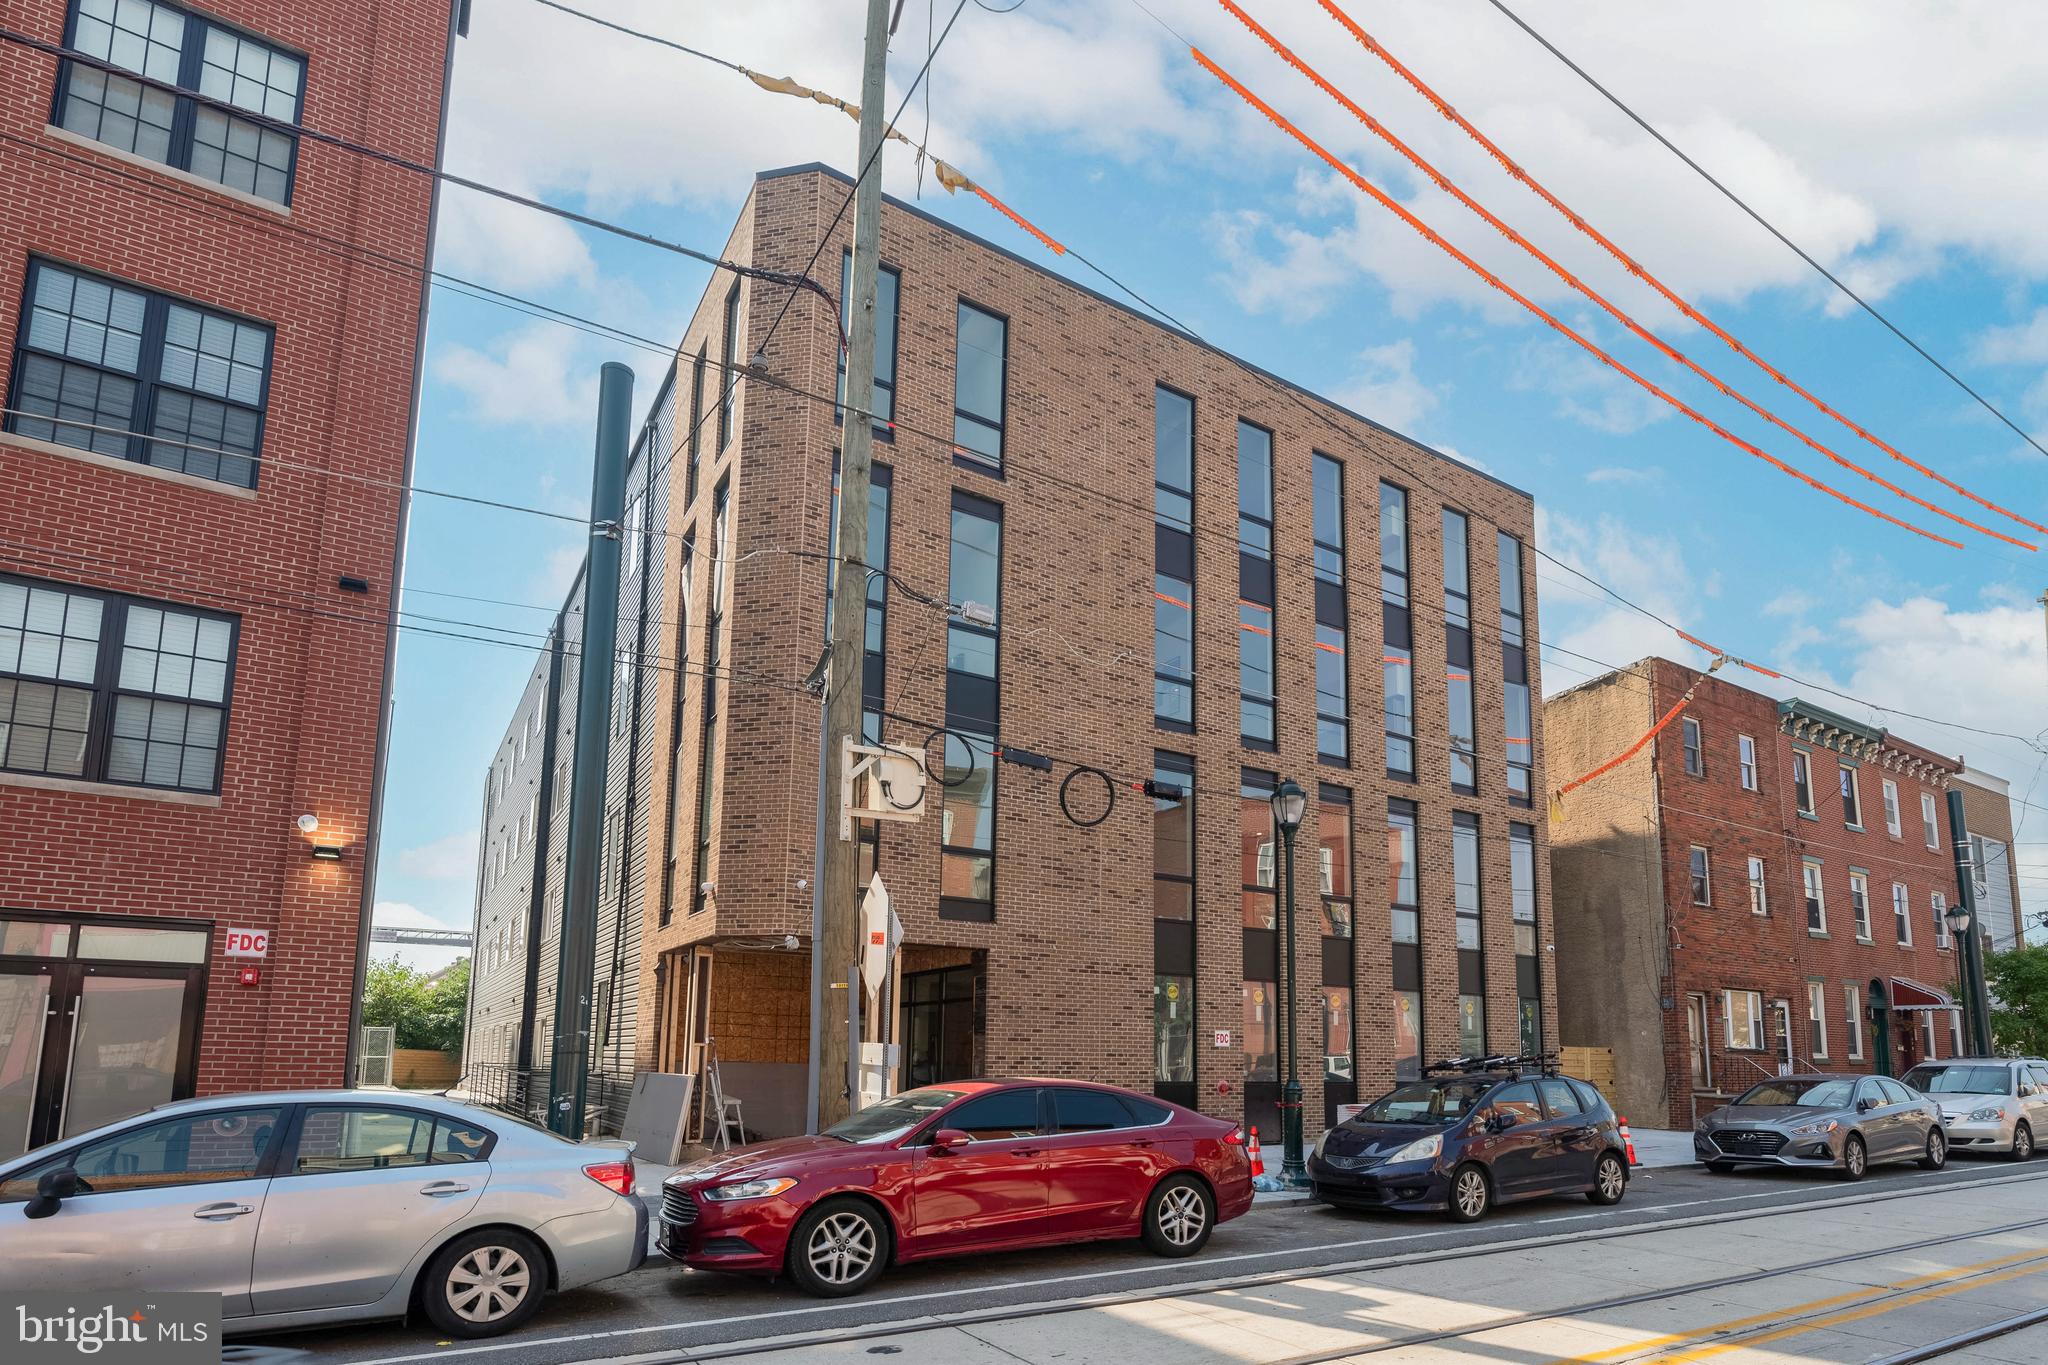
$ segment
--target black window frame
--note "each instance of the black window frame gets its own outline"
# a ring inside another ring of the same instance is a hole
[[[1002,580],[1008,536],[1003,504],[954,488],[948,503],[948,594],[951,598],[953,519],[962,514],[992,522],[997,532],[996,579],[995,625],[984,628],[955,615],[947,622],[946,714],[948,743],[954,738],[974,752],[974,763],[988,765],[988,848],[946,843],[943,810],[940,825],[941,880],[938,913],[941,919],[992,923],[995,917],[999,797],[999,765],[995,756],[999,743],[1002,690]],[[986,900],[944,894],[945,859],[955,854],[989,859],[989,893]],[[950,667],[950,644],[954,631],[990,642],[994,657],[991,675],[985,681],[978,674],[956,671]],[[976,739],[986,741],[985,753],[974,744]],[[956,679],[974,679],[972,683],[957,683]]]
[[[1157,729],[1186,734],[1195,731],[1194,653],[1198,627],[1194,585],[1193,507],[1197,403],[1193,396],[1156,380],[1153,387],[1154,435],[1155,580],[1154,585],[1154,724]],[[1161,475],[1159,432],[1159,407],[1162,394],[1186,404],[1188,481],[1184,488],[1168,481]],[[1188,665],[1184,676],[1160,665],[1159,602],[1163,601],[1186,612]],[[1167,497],[1184,500],[1189,510],[1185,518],[1168,515],[1161,506]],[[1162,710],[1161,700],[1172,696],[1184,703],[1186,718]],[[1178,590],[1178,597],[1164,590],[1162,579]]]
[[[305,52],[212,15],[160,0],[150,0],[157,8],[178,13],[184,21],[187,40],[181,49],[179,74],[176,82],[163,82],[110,62],[123,74],[117,78],[142,81],[146,90],[166,83],[177,86],[167,159],[161,160],[64,128],[63,118],[73,76],[80,64],[69,57],[60,62],[49,115],[50,125],[110,149],[113,153],[177,171],[207,185],[290,209],[295,191],[301,139],[297,132],[282,133],[282,126],[301,130],[313,63]],[[288,137],[291,146],[283,198],[275,201],[252,191],[243,191],[191,168],[198,109],[204,106]],[[204,33],[216,28],[240,41],[253,43],[300,63],[300,77],[293,118],[285,121],[200,92],[199,79],[205,56]],[[80,15],[80,0],[67,0],[62,42],[66,48],[77,52],[77,28]]]
[[[728,292],[723,309],[722,361],[724,372],[724,386],[720,396],[718,452],[722,455],[736,434],[735,400],[739,370],[739,362],[737,342],[739,331],[741,281],[736,280]]]
[[[0,571],[0,582],[20,584],[32,591],[39,588],[98,600],[101,605],[100,633],[93,681],[88,684],[34,676],[15,671],[0,674],[6,680],[89,690],[93,699],[82,772],[69,774],[10,767],[0,749],[0,772],[64,781],[206,796],[221,794],[232,720],[242,618],[231,613]],[[116,702],[124,696],[219,710],[221,718],[212,784],[203,787],[124,780],[106,776]],[[225,622],[229,631],[222,700],[218,704],[203,699],[125,688],[120,685],[121,658],[125,643],[128,610],[135,607]]]
[[[1500,632],[1503,668],[1503,754],[1509,805],[1533,809],[1534,771],[1534,733],[1538,712],[1534,690],[1529,678],[1526,604],[1528,591],[1527,545],[1505,530],[1496,530],[1496,575],[1500,582]],[[1527,713],[1529,733],[1518,738],[1507,730],[1506,721],[1516,696],[1518,688],[1521,706]],[[1515,592],[1511,601],[1505,587],[1509,546],[1512,550]],[[1514,758],[1519,746],[1521,760]]]
[[[898,366],[900,362],[900,339],[902,272],[897,268],[878,263],[877,304],[879,329],[880,275],[888,275],[894,284],[891,300],[889,343],[886,354],[887,378],[883,374],[884,351],[877,345],[873,386],[889,394],[888,416],[870,422],[873,439],[889,443],[895,441]],[[835,346],[835,398],[833,417],[835,425],[844,424],[846,397],[845,389],[847,355],[844,348]],[[850,248],[842,253],[841,321],[850,334],[852,252]],[[868,406],[873,409],[872,394]]]
[[[687,463],[687,478],[684,505],[685,510],[693,507],[698,493],[701,464],[704,377],[707,364],[707,346],[701,344],[692,364],[689,445]]]
[[[1348,617],[1348,562],[1344,542],[1346,475],[1344,462],[1322,451],[1311,450],[1313,611],[1317,638],[1312,638],[1312,673],[1316,678],[1316,759],[1323,764],[1348,768],[1351,764],[1349,708],[1350,694],[1350,631]],[[1334,519],[1337,538],[1335,544],[1322,539],[1315,526],[1325,509],[1321,507],[1322,484],[1316,476],[1328,471],[1334,482],[1334,507],[1327,510]],[[1335,712],[1325,711],[1325,691],[1319,678],[1324,653],[1334,654],[1337,673]],[[1324,746],[1326,729],[1341,745],[1341,749]],[[1324,631],[1335,633],[1334,643],[1319,637]]]
[[[1274,560],[1277,447],[1273,430],[1241,416],[1236,420],[1234,444],[1238,518],[1238,632],[1240,673],[1240,741],[1243,747],[1269,753],[1278,751],[1277,696],[1280,661]],[[1248,431],[1263,438],[1265,454],[1265,500],[1262,508],[1247,509],[1243,479],[1245,438]],[[1248,632],[1265,634],[1267,693],[1246,690],[1248,677],[1244,636]],[[1245,608],[1266,613],[1264,627],[1244,621]],[[1266,733],[1258,735],[1247,728],[1246,718],[1263,716]],[[1245,535],[1247,526],[1263,533],[1263,543],[1256,543]]]
[[[1698,720],[1690,715],[1681,718],[1681,751],[1684,771],[1691,776],[1704,778],[1704,745],[1702,728]]]
[[[974,302],[963,295],[956,297],[953,414],[956,426],[955,437],[950,443],[953,461],[956,465],[1000,479],[1004,477],[1007,450],[1008,350],[1012,321],[1009,316]],[[959,345],[962,310],[974,312],[1001,324],[1003,346],[999,371],[997,415],[992,419],[960,407]],[[957,423],[961,417],[994,430],[997,452],[993,458],[961,446],[957,439]]]
[[[255,490],[260,479],[278,335],[276,325],[207,303],[41,255],[30,254],[24,271],[13,351],[9,361],[7,409],[4,430],[31,439],[232,488]],[[260,329],[267,337],[260,397],[253,407],[256,426],[251,453],[151,434],[160,390],[249,412],[253,406],[199,390],[169,383],[161,378],[167,322],[172,305],[188,308],[238,325]],[[31,346],[29,321],[38,283],[45,268],[144,296],[145,311],[134,374]],[[32,355],[135,385],[127,426],[118,433],[23,411],[22,389],[27,358]],[[246,484],[151,463],[148,450],[153,443],[250,460],[250,480]],[[117,456],[60,439],[59,429],[89,430],[93,436],[122,434],[124,451]],[[50,437],[30,436],[20,430],[23,421],[48,423],[53,429]]]

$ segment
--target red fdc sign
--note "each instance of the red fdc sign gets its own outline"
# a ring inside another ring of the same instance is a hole
[[[269,936],[267,931],[247,929],[229,929],[224,932],[224,952],[226,956],[240,957],[263,958],[267,956]]]
[[[870,943],[872,946],[881,947],[885,946],[885,933],[881,930],[873,930],[870,934]]]

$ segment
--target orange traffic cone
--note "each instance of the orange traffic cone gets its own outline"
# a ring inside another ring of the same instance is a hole
[[[1265,1175],[1257,1127],[1253,1126],[1250,1131],[1248,1150],[1252,1177],[1257,1177]]]
[[[1641,1164],[1638,1158],[1626,1117],[1620,1117],[1619,1122],[1619,1129],[1628,1162],[1631,1167],[1637,1167]]]

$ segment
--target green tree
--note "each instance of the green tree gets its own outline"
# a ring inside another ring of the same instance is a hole
[[[1997,1006],[1992,1012],[1992,1025],[1998,1050],[2037,1056],[2048,1055],[2048,945],[2034,945],[1989,955],[1985,961],[1986,979]]]
[[[396,1048],[432,1049],[454,1054],[461,1046],[466,1015],[470,963],[466,958],[436,979],[393,958],[372,961],[367,969],[362,1022],[367,1026],[394,1027]]]

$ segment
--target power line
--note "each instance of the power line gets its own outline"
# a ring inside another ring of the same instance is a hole
[[[1858,293],[1700,165],[1662,133],[1499,0],[1488,0],[1494,7],[1720,193],[1947,378],[2040,454],[2048,457],[2048,449]]]

